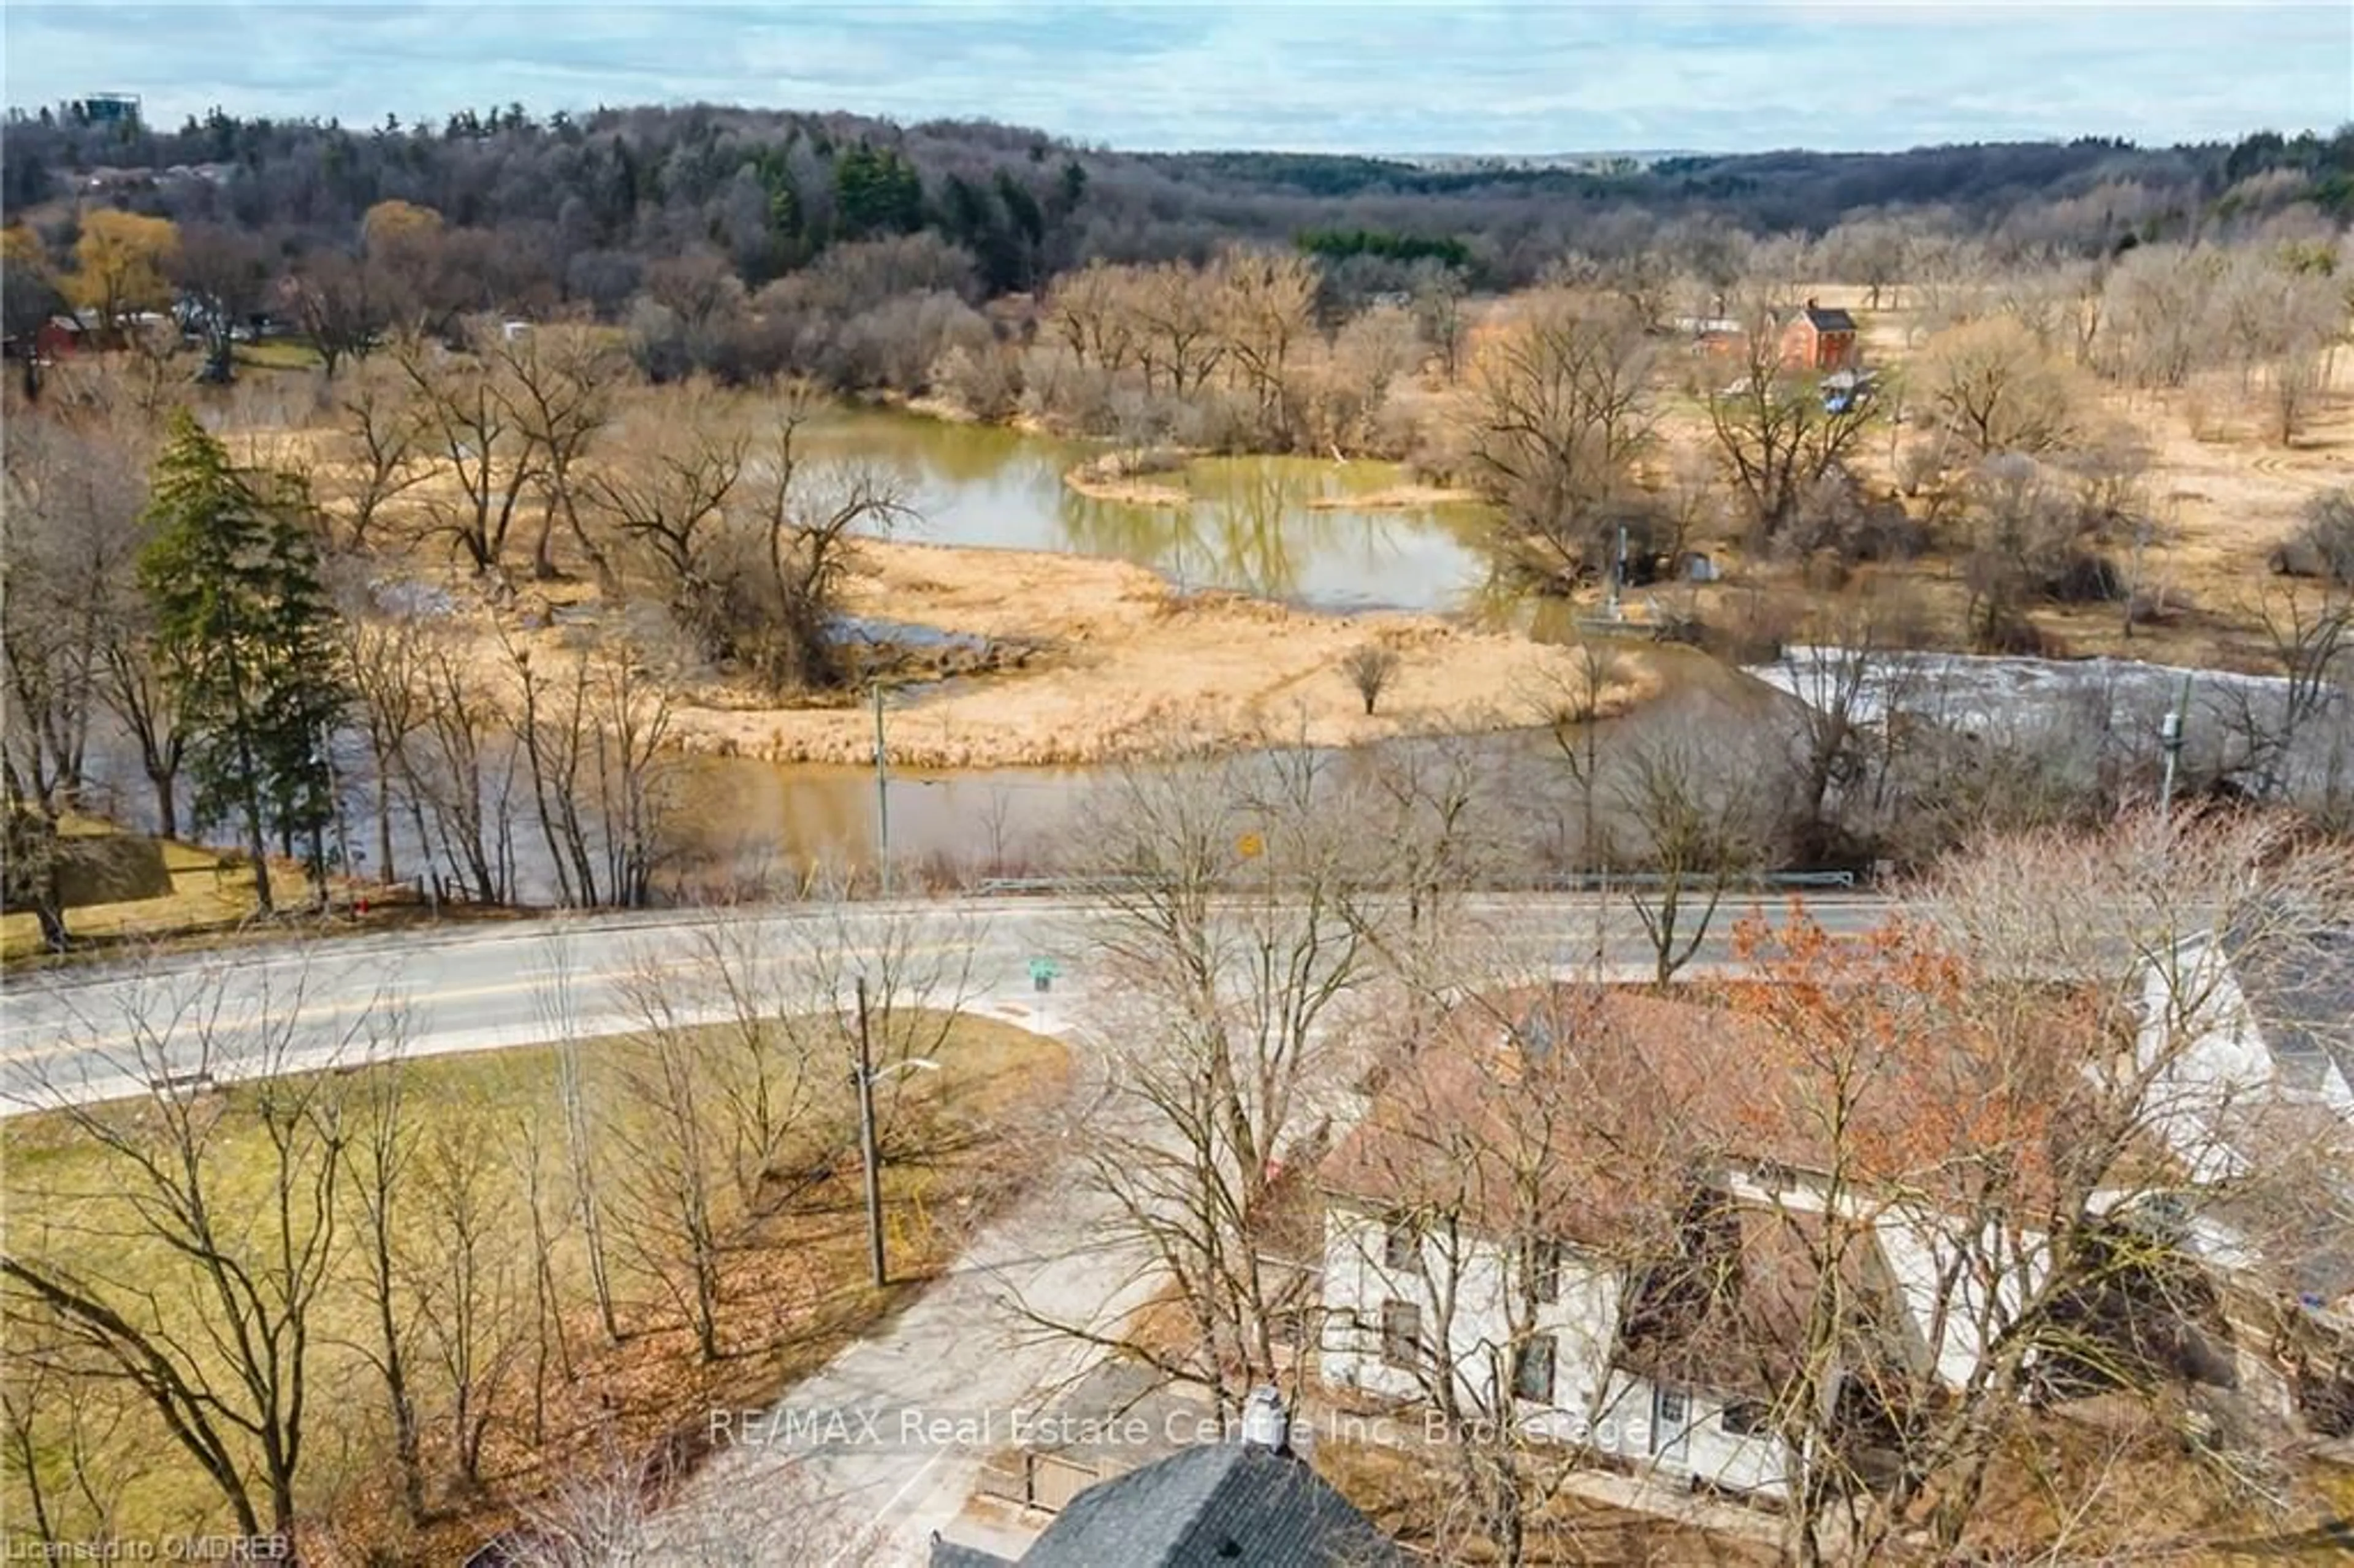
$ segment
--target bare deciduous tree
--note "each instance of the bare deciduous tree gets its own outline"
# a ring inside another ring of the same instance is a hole
[[[2036,1417],[2036,1404],[2108,1388],[2180,1425],[2202,1400],[2225,1426],[2190,1450],[2228,1467],[2248,1460],[2229,1433],[2244,1420],[2195,1368],[2200,1335],[2219,1332],[2211,1267],[2285,1268],[2311,1244],[2313,1174],[2345,1170],[2345,1132],[2289,1113],[2278,1090],[2208,1071],[2226,987],[2260,973],[2292,973],[2320,959],[2354,909],[2354,863],[2340,848],[2294,843],[2282,820],[2134,817],[2091,836],[2060,830],[1984,842],[1930,879],[1941,927],[1840,943],[1800,923],[1763,943],[1766,991],[1780,1103],[1804,1115],[1829,1165],[1808,1184],[1835,1233],[1876,1234],[1917,1255],[1932,1361],[1876,1370],[1875,1396],[1902,1415],[1893,1468],[1798,1492],[1803,1529],[1869,1560],[1916,1528],[1950,1553],[1981,1524],[1991,1477]],[[1791,1402],[1793,1444],[1822,1430],[1820,1416]],[[2203,1225],[2231,1238],[2230,1265],[2194,1240]],[[1834,1285],[1823,1275],[1815,1299],[1826,1307]]]
[[[1111,786],[1097,824],[1106,858],[1122,873],[1102,889],[1107,910],[1088,932],[1097,960],[1119,991],[1139,1050],[1105,1115],[1136,1129],[1091,1159],[1095,1181],[1117,1206],[1119,1237],[1171,1280],[1197,1354],[1129,1346],[1165,1374],[1207,1384],[1228,1413],[1249,1387],[1278,1381],[1304,1327],[1305,1276],[1278,1256],[1282,1213],[1276,1181],[1284,1162],[1311,1154],[1322,1118],[1317,1100],[1341,1082],[1340,1024],[1349,1000],[1365,984],[1379,923],[1359,897],[1362,844],[1319,794],[1325,768],[1303,751],[1241,762],[1194,761],[1124,775]],[[1100,1340],[1102,1330],[1058,1323],[1062,1330]]]
[[[1636,460],[1650,443],[1656,417],[1651,385],[1656,353],[1638,319],[1621,307],[1560,293],[1541,296],[1514,327],[1474,365],[1466,415],[1473,463],[1482,486],[1505,510],[1515,535],[1549,575],[1600,569],[1609,559],[1615,525],[1634,508]]]
[[[1971,597],[1967,615],[1974,646],[1988,652],[2000,652],[2022,639],[2023,609],[2062,576],[2083,529],[2083,514],[2043,466],[2023,454],[1999,453],[1978,462],[1967,484],[1967,542],[1963,575]]]
[[[367,741],[373,769],[373,801],[376,834],[376,880],[387,885],[398,880],[393,825],[405,797],[420,846],[429,855],[430,842],[425,831],[423,794],[415,776],[411,742],[427,725],[431,694],[426,685],[428,652],[426,629],[415,617],[370,615],[365,607],[347,607],[339,627],[357,716]]]
[[[32,1314],[134,1393],[220,1498],[239,1530],[249,1535],[292,1531],[310,1425],[313,1339],[341,1234],[343,1151],[352,1135],[350,1077],[326,1069],[366,1057],[365,1041],[379,1021],[373,1004],[340,1028],[304,1018],[302,973],[285,985],[244,980],[233,965],[137,975],[117,991],[121,1012],[79,1021],[68,1033],[84,1065],[80,1077],[49,1076],[32,1101],[64,1120],[104,1164],[109,1186],[95,1208],[83,1193],[53,1194],[46,1230],[13,1227],[0,1266],[10,1316]],[[86,1098],[95,1083],[131,1085],[140,1115]],[[234,1070],[252,1076],[228,1092],[209,1087],[212,1074]]]
[[[642,666],[638,651],[625,641],[609,640],[578,652],[535,659],[531,650],[510,645],[506,655],[513,678],[514,731],[520,739],[539,826],[556,871],[561,899],[572,906],[642,906],[651,895],[669,772],[663,752],[673,713],[670,693]]]
[[[610,580],[610,567],[581,515],[583,459],[611,418],[615,391],[625,361],[618,349],[599,332],[584,327],[538,326],[492,340],[486,346],[499,372],[499,392],[525,447],[541,454],[535,479],[543,493],[543,509],[533,548],[533,576],[544,581],[557,576],[553,535],[559,518],[600,577]]]
[[[493,694],[485,690],[466,651],[429,637],[419,653],[418,679],[423,694],[424,722],[414,741],[406,770],[431,828],[430,850],[448,869],[451,883],[484,905],[507,902],[515,885],[514,840],[519,745]],[[429,878],[438,886],[443,874],[435,869]]]
[[[1640,1036],[1604,991],[1531,983],[1479,954],[1457,949],[1442,1022],[1401,1038],[1382,1094],[1324,1169],[1335,1196],[1325,1233],[1385,1280],[1384,1313],[1376,1316],[1343,1293],[1331,1295],[1320,1340],[1325,1354],[1382,1364],[1384,1393],[1403,1380],[1428,1409],[1425,1429],[1456,1496],[1438,1521],[1442,1554],[1521,1564],[1577,1551],[1580,1521],[1552,1508],[1574,1467],[1563,1437],[1605,1420],[1608,1381],[1590,1374],[1613,1363],[1643,1279],[1656,1285],[1672,1250],[1698,1139],[1648,1061],[1659,1042]],[[1414,1308],[1415,1342],[1402,1345],[1387,1310],[1396,1301]],[[1607,1303],[1591,1319],[1579,1306]]]
[[[2040,456],[2074,444],[2082,430],[2082,397],[2070,367],[2051,358],[2031,332],[2012,317],[1997,314],[1948,329],[1929,340],[1911,377],[1914,397],[1934,410],[1941,427],[1968,461],[2004,451]]]
[[[91,728],[119,691],[113,678],[123,663],[140,659],[146,609],[134,580],[136,554],[144,536],[140,438],[125,422],[102,411],[77,416],[58,410],[12,424],[5,461],[5,539],[0,560],[0,703],[5,703],[0,746],[10,811],[34,814],[53,826],[58,813],[75,805],[84,780]],[[158,805],[166,835],[177,828],[169,783],[177,771],[177,737],[167,702],[154,686],[142,684],[134,694],[155,701],[124,715],[127,722],[156,715],[155,726],[130,725],[158,782]],[[47,925],[56,912],[48,901],[37,901]]]
[[[2328,580],[2317,584],[2288,583],[2266,586],[2255,594],[2252,613],[2285,685],[2273,711],[2243,729],[2248,768],[2258,798],[2275,798],[2290,789],[2300,737],[2314,720],[2336,705],[2354,701],[2346,685],[2349,667],[2354,667],[2354,583]]]
[[[416,1145],[414,1126],[408,1115],[407,1076],[397,1050],[379,1053],[351,1109],[348,1138],[341,1152],[346,1165],[345,1185],[354,1207],[352,1230],[361,1260],[362,1288],[371,1310],[373,1337],[361,1347],[382,1388],[404,1515],[412,1525],[424,1516],[428,1504],[419,1415],[411,1373],[418,1330],[405,1274],[402,1238],[409,1203],[408,1178]]]
[[[355,472],[347,491],[351,549],[366,549],[384,508],[432,476],[427,456],[428,428],[415,382],[401,364],[364,366],[347,379],[338,403],[340,459]]]
[[[499,571],[519,508],[546,468],[546,454],[538,435],[515,415],[511,388],[493,357],[487,337],[470,354],[451,354],[428,339],[409,338],[395,346],[396,364],[414,392],[426,443],[456,483],[457,495],[449,497],[439,486],[426,495],[425,508],[433,532],[448,538],[479,575]]]
[[[1235,250],[1224,255],[1214,271],[1216,300],[1214,308],[1218,337],[1239,382],[1257,403],[1259,426],[1281,450],[1291,446],[1295,428],[1291,378],[1291,355],[1311,331],[1320,277],[1313,260],[1298,253]]]
[[[843,678],[832,622],[863,531],[886,531],[914,515],[897,476],[872,466],[810,468],[797,449],[796,431],[806,410],[799,405],[790,408],[746,465],[742,524],[734,537],[725,594],[728,649],[769,683],[823,689]]]
[[[433,1368],[431,1414],[438,1415],[453,1476],[463,1491],[479,1492],[484,1486],[483,1451],[502,1409],[504,1393],[524,1350],[522,1314],[524,1277],[537,1261],[517,1257],[511,1248],[513,1189],[491,1129],[462,1115],[440,1121],[414,1151],[414,1203],[423,1241],[410,1260],[409,1300],[420,1361]]]
[[[1707,392],[1706,402],[1711,428],[1728,477],[1744,503],[1755,539],[1771,540],[1792,519],[1809,489],[1840,468],[1862,446],[1872,415],[1871,399],[1854,398],[1834,407],[1827,405],[1810,373],[1784,366],[1776,313],[1770,308],[1752,304],[1742,314],[1744,330],[1734,381]]]
[[[535,1007],[556,1057],[557,1086],[573,1213],[580,1224],[592,1293],[602,1331],[609,1341],[619,1340],[620,1330],[606,1234],[606,1203],[599,1178],[597,1139],[592,1119],[576,953],[571,932],[561,922],[550,930],[543,944],[544,960],[535,990]],[[542,1224],[535,1162],[530,1169],[535,1229]]]
[[[1705,939],[1725,894],[1760,866],[1765,855],[1766,824],[1773,820],[1773,773],[1753,760],[1744,767],[1737,748],[1707,742],[1690,726],[1671,726],[1638,738],[1611,760],[1609,791],[1613,804],[1628,826],[1628,848],[1649,880],[1633,883],[1628,896],[1653,954],[1653,983],[1664,989],[1689,962]]]
[[[584,478],[585,490],[627,543],[624,566],[643,562],[663,601],[706,658],[723,650],[726,635],[724,566],[729,509],[750,457],[750,434],[709,388],[693,387],[658,411],[643,405],[630,411],[606,460]]]
[[[599,1139],[618,1150],[610,1184],[616,1237],[640,1272],[668,1296],[692,1330],[701,1360],[715,1362],[723,1354],[719,1318],[724,1297],[723,1250],[732,1238],[738,1217],[729,1204],[728,1142],[707,1109],[721,1097],[717,1065],[701,1044],[691,1010],[649,956],[622,982],[633,1025],[623,1045],[610,1055],[620,1104],[599,1121]]]

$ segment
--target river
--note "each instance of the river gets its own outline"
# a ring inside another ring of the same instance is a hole
[[[1103,447],[887,409],[841,405],[823,409],[801,433],[810,460],[877,463],[901,477],[915,519],[895,535],[926,543],[1070,553],[1127,560],[1158,572],[1182,588],[1225,588],[1331,612],[1385,609],[1447,614],[1473,610],[1489,575],[1478,544],[1485,515],[1476,505],[1369,508],[1352,502],[1405,482],[1396,463],[1267,456],[1201,458],[1150,482],[1189,493],[1189,505],[1154,507],[1087,497],[1068,488],[1062,476]],[[695,885],[775,886],[816,865],[873,866],[881,817],[872,769],[701,758],[683,760],[672,776],[673,842],[667,881]],[[892,770],[888,789],[892,860],[905,867],[1014,872],[1055,859],[1097,774],[1087,770],[1002,770],[947,774]],[[90,805],[128,824],[153,829],[154,801],[120,736],[97,740]],[[375,790],[365,747],[348,736],[335,747],[350,842],[364,874],[374,853]],[[556,893],[547,851],[535,828],[518,820],[511,836],[518,896],[544,902]],[[395,817],[396,868],[412,875],[424,856],[406,817]]]

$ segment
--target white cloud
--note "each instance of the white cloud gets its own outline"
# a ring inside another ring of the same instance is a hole
[[[218,104],[241,111],[373,121],[520,100],[536,110],[694,99],[798,108],[851,108],[905,118],[986,116],[1129,147],[1280,146],[1307,150],[1549,152],[1610,146],[1903,146],[1926,141],[2101,133],[2154,142],[2232,136],[2261,125],[2327,128],[2354,116],[2354,7],[2331,5],[1857,5],[1777,0],[1750,5],[1299,5],[1104,8],[1002,4],[827,8],[796,5],[688,7],[504,5],[7,7],[6,98],[23,107],[101,90],[138,90],[165,122]]]

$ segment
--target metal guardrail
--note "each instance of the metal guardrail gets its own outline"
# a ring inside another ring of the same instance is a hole
[[[1853,889],[1860,882],[1854,871],[1840,871],[1762,873],[1729,879],[1727,887],[1749,890],[1770,888],[1825,888]],[[1607,891],[1614,888],[1646,888],[1665,886],[1677,880],[1658,873],[1628,873],[1609,874],[1565,874],[1541,880],[1536,885],[1545,888],[1575,891]],[[1706,887],[1707,878],[1682,878],[1682,885]]]
[[[970,891],[978,896],[1079,896],[1127,889],[1144,889],[1159,885],[1159,879],[1130,874],[1114,874],[991,878],[981,879]],[[1483,886],[1478,891],[1500,893],[1538,891],[1599,892],[1663,887],[1676,880],[1659,873],[1562,874]],[[1746,891],[1775,889],[1854,889],[1861,884],[1857,873],[1847,870],[1787,871],[1753,874],[1731,879],[1726,887]],[[1685,878],[1682,885],[1705,888],[1706,878]]]

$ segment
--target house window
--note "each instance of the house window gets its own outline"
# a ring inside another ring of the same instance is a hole
[[[1553,1403],[1556,1350],[1554,1336],[1536,1335],[1523,1342],[1515,1352],[1513,1373],[1513,1392],[1519,1399],[1547,1404]]]
[[[1561,1298],[1562,1248],[1559,1243],[1548,1240],[1539,1240],[1532,1244],[1528,1255],[1531,1294],[1534,1301],[1541,1303],[1555,1303]]]
[[[1394,1213],[1384,1222],[1384,1263],[1391,1270],[1420,1273],[1422,1266],[1421,1232],[1410,1216]]]
[[[1670,1436],[1682,1430],[1688,1422],[1687,1396],[1681,1391],[1661,1388],[1659,1392],[1657,1412],[1659,1425],[1664,1434]]]
[[[1754,1400],[1739,1400],[1726,1405],[1720,1414],[1720,1425],[1726,1433],[1736,1436],[1755,1436],[1767,1430],[1767,1408],[1762,1402]]]
[[[1384,1363],[1393,1367],[1410,1369],[1418,1367],[1421,1361],[1420,1308],[1412,1303],[1392,1300],[1384,1303],[1382,1311],[1382,1353]]]

